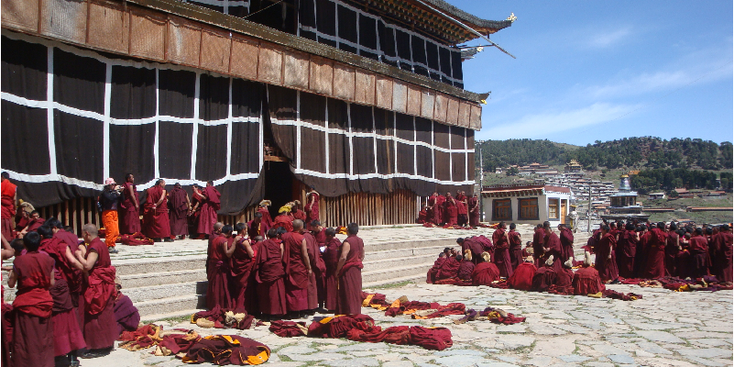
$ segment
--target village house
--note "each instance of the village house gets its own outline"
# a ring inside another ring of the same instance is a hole
[[[570,188],[550,185],[537,184],[533,185],[500,185],[484,187],[481,192],[485,216],[484,221],[495,222],[503,221],[519,223],[534,224],[550,221],[552,225],[563,224],[567,223],[570,204],[573,194]]]

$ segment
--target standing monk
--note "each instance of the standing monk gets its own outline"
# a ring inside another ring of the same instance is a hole
[[[533,243],[533,256],[536,267],[540,266],[540,259],[543,255],[543,246],[545,241],[544,236],[545,238],[545,232],[542,224],[538,224],[534,231],[533,240],[532,245]]]
[[[53,271],[54,261],[47,253],[38,251],[41,241],[40,235],[35,232],[29,232],[24,236],[23,241],[27,254],[15,258],[8,280],[8,287],[17,287],[16,297],[13,303],[13,311],[15,315],[12,343],[13,344],[11,363],[14,367],[54,367],[54,343],[53,324],[51,320],[53,301],[49,290],[55,283]]]
[[[165,180],[159,179],[154,186],[148,189],[144,212],[144,234],[158,242],[162,239],[167,242],[173,241],[170,237],[170,225],[168,212],[167,197],[165,187]]]
[[[720,282],[733,282],[732,273],[733,239],[731,230],[729,225],[725,224],[720,227],[719,233],[715,235],[713,241],[718,251],[717,256],[715,260],[718,264],[717,268],[719,272],[716,276]]]
[[[500,272],[500,276],[507,279],[512,276],[513,269],[509,251],[509,245],[510,247],[508,236],[506,232],[506,225],[504,221],[501,221],[492,236],[492,240],[495,246],[494,261]]]
[[[2,209],[1,215],[2,225],[2,235],[8,242],[15,238],[13,231],[13,218],[16,214],[15,210],[17,199],[17,187],[9,181],[9,174],[6,172],[2,172],[1,177],[0,191],[1,197],[0,202]]]
[[[347,227],[348,236],[341,246],[341,252],[336,271],[339,280],[337,314],[356,315],[361,314],[362,294],[362,282],[361,271],[365,254],[363,240],[357,236],[360,227],[355,223],[350,223]]]
[[[619,275],[625,278],[633,278],[634,276],[635,259],[637,247],[639,240],[638,234],[635,230],[635,226],[631,223],[627,223],[625,226],[625,230],[620,232],[618,238],[618,243],[617,247],[618,251],[615,252],[619,273]]]
[[[126,173],[125,182],[123,186],[123,199],[120,204],[120,210],[122,218],[120,229],[120,233],[125,234],[133,234],[137,232],[141,232],[140,211],[140,204],[138,193],[134,181],[134,177],[132,173]]]
[[[205,188],[199,192],[194,191],[194,195],[198,195],[200,200],[202,200],[201,210],[200,211],[197,232],[200,236],[205,235],[211,235],[212,233],[213,226],[217,221],[217,211],[220,210],[221,203],[220,198],[221,195],[213,185],[213,181],[208,181]]]
[[[303,225],[303,221],[298,219],[293,221],[293,231],[285,233],[281,236],[283,243],[284,250],[283,261],[285,265],[286,279],[285,290],[286,288],[286,298],[288,311],[295,316],[301,317],[308,308],[308,289],[312,270],[306,242],[302,233]]]
[[[75,266],[85,274],[82,289],[82,295],[79,302],[79,312],[83,321],[83,331],[85,342],[89,351],[82,355],[82,358],[95,358],[109,354],[114,347],[114,342],[120,334],[114,313],[115,278],[117,270],[112,266],[107,248],[98,237],[97,227],[93,224],[86,224],[83,228],[82,234],[86,247],[81,246],[75,252]]]
[[[279,317],[286,314],[287,310],[284,279],[286,275],[282,260],[284,251],[283,244],[279,238],[277,229],[271,228],[267,233],[268,239],[263,241],[257,254],[254,271],[255,271],[255,277],[259,311],[268,318]]]
[[[229,283],[229,291],[232,298],[232,306],[235,313],[245,312],[247,304],[251,304],[251,300],[247,299],[253,293],[249,286],[250,275],[254,263],[255,251],[253,248],[251,239],[248,238],[245,223],[238,223],[235,228],[237,235],[232,238],[231,245],[233,252],[231,259]]]
[[[313,189],[306,195],[306,205],[304,209],[307,215],[307,223],[311,223],[315,220],[319,220],[319,204],[320,196],[318,192]]]
[[[457,190],[456,200],[457,210],[457,224],[461,226],[467,225],[468,221],[467,199],[465,195],[464,191]]]
[[[313,270],[309,276],[308,297],[308,311],[313,314],[319,306],[319,294],[318,289],[319,284],[322,284],[324,275],[326,271],[325,265],[322,258],[318,242],[311,232],[304,232],[303,235],[306,242],[307,246],[311,269]]]
[[[560,235],[559,237],[561,242],[562,247],[561,256],[561,262],[564,263],[570,258],[574,258],[574,248],[573,250],[574,237],[573,233],[569,227],[563,224],[559,224],[557,228],[558,228]]]
[[[645,276],[650,279],[660,278],[665,276],[665,258],[666,236],[664,230],[665,226],[665,222],[659,222],[656,227],[652,228],[648,243],[649,243],[648,247],[646,272]]]
[[[122,188],[117,184],[113,178],[108,178],[105,182],[105,187],[99,197],[99,203],[102,210],[102,221],[106,231],[105,234],[105,241],[110,253],[115,253],[119,252],[114,247],[119,235],[118,216],[118,209],[121,199],[121,192]]]
[[[263,225],[261,234],[267,234],[270,228],[272,228],[274,223],[272,218],[268,209],[269,206],[272,205],[270,200],[262,200],[259,204],[257,212],[262,214],[262,225]]]
[[[288,203],[278,209],[279,215],[275,216],[273,227],[276,228],[282,227],[288,232],[293,232],[293,219],[290,213],[291,213],[292,203]]]
[[[171,236],[182,239],[189,234],[188,227],[188,214],[191,206],[188,194],[181,186],[181,184],[177,182],[172,190],[168,193],[169,213],[169,218],[171,229]]]
[[[558,236],[553,232],[549,222],[545,221],[543,224],[543,228],[545,232],[545,238],[542,252],[543,256],[542,260],[547,266],[548,261],[551,256],[553,257],[553,268],[556,273],[562,272],[562,263],[559,259],[562,249],[560,240]]]
[[[510,230],[508,234],[508,238],[510,245],[510,255],[513,272],[520,264],[522,264],[524,260],[522,246],[522,242],[520,233],[516,231],[516,224],[511,222],[510,226]]]
[[[340,254],[341,241],[336,236],[336,232],[334,228],[330,227],[324,230],[326,237],[326,248],[323,254],[323,257],[326,269],[324,284],[325,284],[325,304],[324,306],[328,311],[335,312],[337,308],[338,286],[338,279],[336,275],[336,269],[338,265]]]
[[[691,256],[691,260],[690,264],[692,268],[689,272],[693,278],[700,278],[708,274],[708,243],[707,239],[704,235],[704,230],[699,227],[694,230],[694,235],[691,237],[689,249]]]
[[[247,235],[252,239],[258,236],[265,237],[267,231],[263,222],[263,217],[262,213],[258,211],[254,215],[254,219],[247,222],[246,227]]]
[[[678,229],[676,223],[670,223],[669,230],[667,233],[665,245],[665,258],[664,262],[666,275],[669,276],[674,277],[679,275],[676,266],[679,252],[682,250],[680,238],[679,234],[677,232]]]
[[[301,204],[299,200],[294,200],[291,209],[291,215],[294,220],[299,219],[305,222],[306,224],[306,213],[299,208]]]
[[[474,228],[478,227],[480,223],[480,219],[479,200],[476,193],[472,197],[468,199],[468,211],[470,226]]]
[[[446,223],[445,226],[451,227],[457,224],[458,218],[457,205],[456,201],[452,196],[450,192],[447,192],[446,197],[444,204],[444,219]]]
[[[435,212],[434,217],[437,221],[436,225],[441,225],[445,223],[448,219],[445,212],[445,207],[446,197],[442,196],[435,192],[435,201],[434,210]]]
[[[233,230],[232,226],[226,225],[222,227],[221,233],[209,241],[208,255],[206,265],[208,283],[207,287],[206,300],[207,308],[211,310],[218,306],[222,309],[232,309],[232,300],[229,290],[230,260],[235,249],[232,239],[232,234]]]
[[[615,253],[615,249],[617,242],[616,238],[608,225],[604,224],[601,228],[601,238],[595,248],[596,258],[595,267],[598,272],[600,277],[603,282],[607,282],[612,281],[618,278],[619,274],[617,267]]]

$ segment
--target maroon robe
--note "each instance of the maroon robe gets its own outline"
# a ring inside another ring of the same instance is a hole
[[[271,216],[267,207],[259,207],[256,211],[262,214],[261,222],[262,224],[262,233],[266,234],[270,228],[272,228],[274,224],[273,220]]]
[[[92,251],[98,253],[98,259],[89,274],[85,279],[82,288],[82,295],[79,299],[79,312],[82,316],[84,338],[88,349],[100,349],[112,347],[119,334],[116,319],[114,314],[115,274],[115,269],[111,264],[108,249],[105,243],[95,237],[87,247],[85,260]]]
[[[40,217],[36,219],[31,219],[27,227],[28,227],[27,231],[29,232],[33,231],[37,231],[37,229],[41,227],[45,222],[45,219]]]
[[[136,208],[135,203],[136,201],[141,207],[144,203],[140,203],[139,196],[135,184],[127,182],[122,186],[123,190],[123,195],[120,204],[119,212],[121,219],[119,223],[119,228],[120,234],[133,234],[137,232],[141,232],[141,224],[139,216],[139,208]],[[135,196],[134,200],[130,194],[130,188],[131,186]]]
[[[532,286],[534,276],[537,271],[537,267],[532,263],[524,262],[517,267],[514,272],[512,277],[509,278],[508,283],[508,287],[519,290],[530,290]]]
[[[439,215],[440,211],[439,207],[436,205],[436,201],[437,197],[432,194],[428,199],[427,204],[430,208],[427,208],[427,221],[436,225],[439,225],[440,223]]]
[[[509,243],[507,239],[505,228],[499,228],[492,234],[492,240],[495,247],[495,251],[493,259],[499,270],[501,277],[508,278],[512,276],[513,270],[509,250]]]
[[[455,259],[457,258],[453,257],[447,257],[445,261],[441,263],[441,265],[437,272],[435,276],[435,281],[450,279],[458,277],[458,270],[460,266],[460,262]]]
[[[617,268],[615,255],[616,239],[613,234],[611,232],[604,234],[596,247],[596,256],[595,267],[599,273],[599,275],[603,282],[612,281],[619,277],[619,272]]]
[[[533,259],[534,257],[536,267],[540,264],[540,260],[543,256],[543,247],[545,235],[544,229],[536,227],[534,231],[532,246],[533,246]]]
[[[54,356],[62,356],[67,354],[72,351],[81,349],[86,346],[82,332],[80,328],[70,293],[70,289],[67,280],[74,276],[81,278],[81,274],[70,262],[66,257],[66,250],[69,246],[62,240],[58,238],[42,239],[40,250],[46,252],[55,261],[54,274],[56,283],[51,289],[51,293],[54,303],[52,317],[54,341]],[[73,251],[77,248],[72,248],[72,253]]]
[[[307,215],[307,223],[310,225],[311,222],[315,220],[319,220],[319,205],[320,195],[316,192],[311,192],[307,198],[307,203],[304,209]],[[308,202],[312,196],[314,202]]]
[[[364,244],[361,238],[354,235],[349,235],[345,241],[351,246],[345,262],[338,277],[339,284],[338,293],[337,314],[356,315],[361,314],[362,298],[362,283],[361,270],[363,267],[362,260],[364,257]]]
[[[249,239],[253,239],[258,236],[263,236],[264,238],[267,232],[264,231],[264,224],[262,220],[262,218],[259,224],[254,219],[252,220],[247,222],[247,235],[251,238]]]
[[[617,247],[615,254],[619,271],[619,275],[625,278],[634,278],[634,265],[638,240],[635,230],[626,230],[620,232]]]
[[[556,273],[556,280],[555,287],[556,285],[556,290],[562,294],[573,294],[572,282],[574,274],[572,270],[564,267],[560,272]]]
[[[642,278],[646,277],[646,269],[647,265],[648,257],[651,232],[647,231],[643,231],[645,232],[639,235],[640,239],[637,245],[634,262],[633,269],[634,278]]]
[[[471,252],[472,256],[472,261],[475,265],[483,261],[481,255],[484,249],[481,243],[475,238],[465,238],[462,244],[462,254],[467,249]]]
[[[168,212],[167,198],[164,197],[162,202],[154,208],[153,206],[158,202],[163,195],[164,190],[161,186],[157,185],[148,189],[148,194],[145,205],[144,226],[144,234],[150,238],[167,238],[171,236],[170,229],[171,231]]]
[[[54,367],[54,344],[53,323],[51,319],[51,313],[53,301],[49,292],[51,278],[50,277],[54,264],[53,260],[47,253],[34,251],[15,258],[12,268],[18,279],[16,298],[13,304],[15,318],[13,326],[12,351],[11,365],[15,367]]]
[[[231,239],[228,243],[234,243],[235,249],[230,260],[229,292],[232,299],[232,306],[235,313],[240,313],[246,310],[246,295],[248,295],[250,290],[248,287],[251,271],[254,263],[254,259],[257,255],[250,257],[243,242],[248,241],[243,237],[238,236]]]
[[[458,220],[457,205],[455,199],[450,200],[446,197],[444,204],[443,202],[444,208],[444,219],[447,226],[452,226],[457,224]]]
[[[283,261],[285,265],[286,279],[285,285],[287,308],[289,312],[308,310],[308,295],[309,277],[308,270],[304,262],[302,251],[302,242],[304,238],[302,234],[294,232],[288,232],[281,236],[284,247]]]
[[[319,307],[318,286],[321,283],[326,271],[325,264],[321,256],[319,246],[314,236],[310,233],[305,233],[303,236],[306,241],[310,263],[312,271],[311,275],[309,276],[308,295],[308,309],[312,310]]]
[[[554,258],[554,263],[553,267],[556,272],[560,271],[562,267],[562,261],[560,261],[562,246],[559,237],[555,233],[551,231],[551,233],[545,237],[545,242],[543,246],[545,250],[544,251],[543,256],[540,262],[544,263],[552,254]]]
[[[169,214],[169,218],[171,230],[171,236],[189,235],[188,226],[188,204],[186,191],[182,188],[176,187],[175,186],[168,194],[168,201],[170,209]]]
[[[678,272],[676,269],[676,264],[679,251],[679,243],[682,244],[681,238],[679,238],[679,235],[674,231],[667,232],[665,247],[665,256],[664,260],[666,276],[670,276],[673,277],[678,276]]]
[[[211,310],[218,306],[223,309],[232,309],[232,299],[229,290],[229,283],[228,278],[230,271],[230,260],[225,254],[224,244],[228,244],[228,240],[225,236],[221,235],[209,241],[210,243],[208,250],[207,267],[207,277],[208,281],[206,297],[207,308]]]
[[[605,290],[606,288],[599,275],[599,273],[594,267],[584,267],[577,270],[575,274],[574,273],[573,284],[574,294],[579,295],[595,294]]]
[[[499,270],[495,264],[490,262],[481,262],[475,266],[472,273],[472,285],[491,285],[493,281],[499,280],[500,277]]]
[[[521,238],[520,233],[514,230],[510,230],[508,234],[510,245],[510,249],[509,249],[512,268],[514,271],[517,267],[524,262],[523,253],[522,242]]]
[[[699,278],[707,275],[707,269],[708,242],[706,238],[707,237],[695,235],[690,239],[689,251],[691,255],[690,270],[691,276],[695,278]]]
[[[2,235],[9,241],[15,238],[13,231],[12,222],[13,218],[16,214],[15,205],[15,199],[17,187],[5,178],[0,185],[1,189],[0,188],[1,195],[0,200],[2,224]]]
[[[202,203],[199,218],[197,229],[197,233],[211,235],[215,224],[217,221],[217,212],[220,208],[221,204],[220,199],[221,195],[215,187],[211,186],[207,186],[202,189],[202,193],[205,198]]]
[[[427,272],[427,277],[426,282],[430,284],[431,284],[435,283],[438,279],[436,277],[439,271],[440,270],[447,259],[446,257],[440,257],[435,260],[433,265],[431,269]]]
[[[480,222],[480,214],[478,202],[478,198],[473,196],[468,199],[468,210],[469,222],[470,226],[475,227],[479,226]]]
[[[291,216],[286,213],[284,213],[275,217],[274,221],[273,228],[277,228],[281,227],[285,228],[288,232],[292,232],[293,230],[293,220]]]
[[[458,270],[457,275],[460,280],[469,281],[473,280],[472,279],[472,275],[475,268],[475,266],[473,262],[465,259],[461,262]]]
[[[550,287],[556,283],[557,273],[555,269],[551,266],[543,266],[537,270],[533,278],[532,283],[531,290],[536,291],[543,292],[548,291]]]
[[[721,232],[714,236],[714,241],[718,249],[718,253],[717,260],[719,273],[716,275],[718,280],[722,282],[732,282],[732,257],[733,253],[732,238],[732,232]]]
[[[649,240],[649,249],[647,258],[646,275],[647,278],[653,279],[665,276],[665,257],[666,235],[660,228],[652,228]]]
[[[569,258],[574,257],[574,250],[573,246],[574,242],[574,236],[572,232],[569,228],[564,227],[560,232],[559,238],[561,242],[561,263],[565,263]]]
[[[435,199],[434,212],[435,210],[434,219],[438,222],[435,224],[439,225],[447,221],[448,219],[446,216],[444,205],[446,199],[443,195],[438,195]]]
[[[336,311],[337,305],[338,280],[336,274],[341,247],[342,242],[337,238],[333,238],[325,244],[326,248],[323,254],[323,257],[326,269],[325,278],[325,308],[330,311]]]
[[[283,315],[287,313],[285,286],[284,280],[286,275],[282,260],[281,243],[279,239],[267,239],[261,243],[256,259],[255,268],[255,276],[259,310],[262,313],[266,315]]]

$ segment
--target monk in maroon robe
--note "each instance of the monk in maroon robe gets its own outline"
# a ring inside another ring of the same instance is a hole
[[[457,274],[458,279],[462,281],[472,281],[472,275],[476,265],[472,261],[472,256],[470,251],[466,251],[465,255],[460,264]]]
[[[261,232],[264,237],[268,233],[269,229],[273,227],[274,223],[269,211],[268,208],[271,204],[271,200],[262,200],[259,205],[257,211],[257,212],[262,214],[262,225]]]
[[[157,241],[163,239],[167,242],[171,242],[170,235],[170,224],[168,212],[168,206],[164,180],[157,180],[156,185],[148,189],[145,206],[144,223],[144,234],[148,237],[152,238]]]
[[[560,260],[564,263],[570,258],[574,257],[574,250],[573,245],[574,241],[574,237],[573,233],[569,227],[563,224],[558,225],[559,234],[559,238],[561,242],[561,256]]]
[[[485,251],[481,243],[477,239],[473,238],[458,238],[457,242],[461,247],[464,254],[467,250],[470,251],[472,261],[475,265],[482,261],[481,255]]]
[[[457,207],[457,225],[464,226],[468,224],[468,218],[467,199],[464,192],[457,190],[457,194],[455,199]]]
[[[2,236],[8,241],[12,241],[15,237],[13,229],[13,218],[16,214],[15,205],[17,201],[17,186],[9,181],[9,174],[6,172],[2,172],[1,177],[2,175],[0,186],[0,199],[2,227]]]
[[[665,225],[663,222],[659,222],[655,228],[652,228],[649,240],[649,249],[647,258],[646,275],[647,278],[653,279],[665,276],[665,259],[666,235],[664,231]]]
[[[16,367],[54,367],[54,343],[53,324],[51,320],[53,304],[53,300],[49,290],[55,283],[53,267],[55,262],[48,254],[38,251],[41,240],[40,235],[35,232],[29,232],[24,236],[23,240],[27,253],[15,258],[8,282],[8,287],[17,287],[16,297],[13,303],[13,310],[15,317],[13,328],[11,364]]]
[[[121,218],[119,226],[119,230],[121,234],[133,234],[141,231],[140,212],[140,202],[138,193],[134,181],[134,177],[132,173],[127,173],[125,182],[122,187],[123,197],[120,203],[119,214]]]
[[[510,226],[510,230],[508,233],[509,246],[510,244],[509,252],[513,271],[524,261],[522,245],[522,241],[520,233],[516,231],[516,224],[511,222]]]
[[[694,234],[689,241],[689,246],[688,250],[691,255],[691,261],[690,263],[691,267],[690,272],[693,278],[700,278],[708,274],[708,269],[707,263],[708,257],[708,242],[703,232],[703,229],[699,227],[694,230]]]
[[[339,260],[341,246],[342,242],[337,238],[335,229],[330,227],[324,230],[326,237],[325,250],[323,254],[323,258],[326,269],[324,285],[325,283],[325,302],[324,307],[330,311],[335,312],[337,308],[338,290],[338,279],[336,275],[336,270]]]
[[[437,205],[437,201],[438,195],[436,191],[427,199],[427,211],[428,221],[436,225],[440,225],[440,213],[441,211],[440,206]]]
[[[450,192],[447,192],[445,199],[444,206],[444,219],[446,223],[445,226],[452,226],[457,225],[458,220],[458,216],[456,200],[453,198]]]
[[[321,256],[319,245],[312,233],[306,231],[303,235],[305,241],[306,241],[311,268],[313,270],[309,276],[308,295],[308,310],[312,312],[319,307],[319,284],[323,284],[323,278],[325,274],[326,270],[325,264]]]
[[[189,234],[188,227],[188,215],[190,208],[190,201],[187,192],[182,188],[180,183],[176,183],[173,188],[168,194],[168,202],[170,210],[169,213],[169,218],[171,229],[171,236],[175,237],[177,236],[182,239]]]
[[[208,283],[207,287],[206,300],[207,308],[211,310],[218,306],[222,309],[233,309],[232,298],[229,289],[229,280],[231,269],[231,258],[236,248],[234,245],[232,234],[233,230],[232,226],[226,225],[222,227],[222,233],[219,235],[214,234],[214,239],[210,239],[206,266]]]
[[[489,253],[485,252],[480,255],[481,262],[475,265],[474,269],[471,276],[473,285],[485,285],[489,286],[495,281],[500,279],[499,270],[495,264],[491,262],[491,259]]]
[[[199,192],[194,191],[194,195],[198,195],[202,201],[201,209],[198,222],[197,233],[208,235],[212,234],[213,225],[217,222],[217,211],[220,210],[221,204],[220,199],[221,195],[213,185],[213,181],[208,181],[205,188]]]
[[[287,309],[284,280],[286,275],[282,260],[284,251],[283,243],[280,241],[276,228],[271,228],[267,234],[269,238],[261,243],[259,251],[257,255],[254,269],[259,311],[267,317],[277,317],[287,314]]]
[[[542,260],[545,264],[552,254],[554,261],[554,271],[559,272],[562,267],[562,263],[559,259],[561,255],[562,247],[559,237],[552,231],[550,224],[547,220],[543,224],[543,228],[545,232],[545,235],[542,254],[543,253]]]
[[[545,232],[542,224],[538,224],[534,230],[533,241],[533,257],[535,262],[536,268],[540,264],[540,260],[543,255],[543,246],[545,241],[544,236],[545,238]]]
[[[288,311],[298,316],[308,309],[308,289],[312,270],[307,244],[302,233],[303,227],[303,222],[297,219],[293,221],[293,232],[288,232],[282,235],[284,250],[283,261],[285,266],[286,278],[286,299]]]
[[[92,358],[107,355],[114,347],[114,342],[119,335],[114,310],[115,282],[116,270],[111,264],[107,246],[97,236],[98,230],[94,224],[87,224],[83,227],[82,236],[86,244],[86,248],[81,248],[75,251],[75,266],[87,274],[84,278],[84,282],[82,286],[82,294],[79,300],[79,313],[82,317],[84,339],[89,351],[81,357],[86,358]]]
[[[525,262],[521,264],[517,267],[513,273],[512,277],[508,278],[508,286],[513,289],[522,290],[530,290],[532,286],[533,277],[537,271],[537,267],[535,266],[531,257],[528,257]]]
[[[665,260],[664,260],[666,276],[670,276],[673,277],[678,276],[678,272],[676,269],[676,265],[679,252],[682,250],[681,243],[679,236],[677,232],[677,226],[675,223],[671,223],[669,229],[670,230],[666,233],[665,256]]]
[[[633,223],[627,223],[624,230],[620,232],[618,237],[617,250],[615,253],[619,272],[619,275],[625,278],[634,278],[634,265],[637,247],[639,239]]]
[[[727,224],[720,226],[720,232],[714,236],[714,242],[718,249],[717,260],[719,265],[718,266],[719,273],[715,275],[720,282],[732,282],[732,262],[733,248],[732,241],[733,239],[731,230]]]
[[[256,254],[252,246],[251,240],[247,238],[244,222],[236,224],[237,235],[232,238],[233,247],[234,252],[232,252],[229,279],[229,292],[232,299],[232,307],[235,313],[240,313],[246,310],[247,295],[252,292],[248,288],[250,276]]]
[[[295,200],[292,202],[291,211],[291,215],[294,220],[299,219],[303,221],[305,226],[306,222],[307,218],[306,214],[303,210],[299,209],[301,204],[299,200]]]
[[[637,248],[635,254],[633,269],[633,278],[644,278],[646,275],[646,271],[647,261],[649,250],[649,245],[651,236],[651,232],[647,230],[647,226],[643,224],[636,229],[639,240],[637,244]]]
[[[602,237],[601,238],[595,249],[596,255],[595,267],[598,271],[603,282],[607,282],[615,280],[618,278],[619,274],[617,267],[615,254],[616,242],[617,241],[615,237],[610,231],[610,227],[607,225],[602,225],[601,230]]]
[[[550,255],[546,260],[544,266],[538,269],[535,274],[533,278],[532,283],[531,290],[535,291],[544,292],[549,290],[551,286],[555,284],[556,282],[557,275],[560,270],[555,269],[555,264],[561,262],[553,257],[555,257],[554,255]]]
[[[584,266],[576,271],[573,280],[573,286],[574,294],[579,295],[595,294],[604,291],[606,288],[600,277],[598,272],[595,268],[591,266],[591,259],[589,254],[587,251],[585,258]]]
[[[362,298],[362,279],[361,272],[365,255],[364,250],[364,244],[361,238],[357,236],[359,229],[357,223],[351,223],[347,225],[348,238],[342,243],[340,256],[336,271],[339,283],[337,309],[337,314],[356,315],[361,314]]]
[[[312,189],[306,196],[306,200],[305,211],[307,215],[307,223],[311,223],[315,220],[320,220],[319,206],[320,194],[316,191]]]
[[[512,274],[513,270],[509,250],[509,245],[510,247],[508,236],[506,232],[506,226],[504,221],[501,221],[492,236],[492,240],[495,246],[494,261],[500,272],[500,277],[509,278]]]
[[[289,211],[291,210],[288,206],[284,206],[279,209],[279,214],[274,219],[273,228],[277,228],[282,227],[288,232],[293,232],[293,218]]]
[[[54,237],[53,229],[49,226],[41,226],[38,232],[42,237],[40,250],[47,253],[55,261],[54,274],[55,283],[50,289],[50,293],[54,301],[52,316],[54,339],[54,358],[72,360],[71,352],[76,358],[76,351],[82,349],[86,346],[84,339],[76,314],[76,310],[72,302],[67,279],[78,275],[73,263],[73,250],[62,240]]]
[[[427,273],[427,277],[426,282],[430,284],[434,283],[438,280],[437,277],[439,271],[443,266],[443,264],[449,259],[444,252],[440,252],[439,257],[435,260],[431,269]]]
[[[246,227],[247,235],[252,239],[258,236],[266,237],[265,236],[267,232],[264,227],[265,227],[262,220],[262,213],[256,212],[253,220],[247,222]]]
[[[470,226],[474,228],[478,227],[480,223],[480,219],[479,200],[476,193],[474,196],[468,199],[468,208],[469,222]]]

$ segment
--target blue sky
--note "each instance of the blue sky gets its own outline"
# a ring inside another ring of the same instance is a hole
[[[656,136],[667,139],[691,137],[718,142],[733,140],[732,1],[719,0],[703,1],[567,1],[448,0],[452,4],[483,19],[502,20],[514,12],[518,19],[513,25],[492,35],[491,39],[518,58],[513,59],[493,47],[486,48],[473,59],[464,62],[465,89],[475,92],[493,92],[483,109],[483,129],[475,135],[480,140],[520,138],[544,139],[577,145],[637,136]],[[474,40],[469,45],[487,44],[482,40]]]

